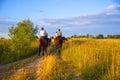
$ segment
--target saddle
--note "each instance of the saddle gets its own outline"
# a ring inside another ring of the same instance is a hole
[[[43,45],[48,45],[48,40],[45,36],[41,36],[40,39],[40,44]]]

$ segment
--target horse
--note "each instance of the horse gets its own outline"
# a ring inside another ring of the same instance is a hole
[[[39,40],[39,49],[38,56],[43,55],[43,57],[46,50],[48,45],[48,41],[45,37],[41,37]]]
[[[50,46],[51,42],[51,38],[48,38],[48,46]]]
[[[67,38],[63,36],[62,39],[64,44],[67,40],[68,42],[68,39]]]
[[[57,50],[57,53],[60,53],[60,50],[62,46],[63,42],[63,40],[61,36],[57,36],[59,37],[54,38],[55,45]]]

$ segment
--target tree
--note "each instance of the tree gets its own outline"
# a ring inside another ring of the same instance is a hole
[[[94,38],[94,36],[89,34],[88,34],[87,33],[86,38]]]
[[[113,38],[119,39],[120,37],[120,35],[119,34],[115,34],[114,33]]]
[[[9,28],[9,34],[8,34],[12,41],[12,43],[11,47],[12,51],[14,51],[19,55],[21,56],[22,53],[23,55],[26,51],[26,54],[29,48],[29,46],[32,40],[33,41],[35,39],[37,31],[37,26],[35,29],[33,26],[32,22],[29,20],[23,20],[23,21],[18,23],[16,26],[11,26],[13,27]]]
[[[103,39],[105,37],[101,34],[99,34],[95,37],[98,39]]]
[[[10,28],[9,29],[9,37],[12,39],[17,39],[17,38],[23,40],[23,38],[23,37],[29,39],[30,41],[34,39],[36,36],[37,30],[37,26],[35,29],[33,26],[32,22],[29,20],[23,20],[23,21],[18,23],[17,26],[13,26]],[[21,39],[21,38],[22,38],[22,39]]]
[[[77,37],[76,33],[73,37],[76,38],[77,38]]]
[[[108,34],[106,38],[113,38],[113,36],[109,34]]]

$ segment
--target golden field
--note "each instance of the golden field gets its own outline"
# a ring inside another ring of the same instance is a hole
[[[56,55],[55,50],[54,43],[48,48],[47,55],[46,55],[43,57],[38,61],[37,67],[38,68],[34,67],[28,69],[24,69],[21,74],[21,72],[16,74],[13,74],[12,79],[10,77],[10,80],[14,79],[15,80],[75,80],[74,76],[75,74],[79,76],[81,79],[82,80],[120,80],[120,39],[97,39],[79,38],[73,38],[64,43],[62,48],[61,51],[61,55]],[[32,43],[32,46],[36,44],[37,43]]]
[[[68,46],[64,48],[62,52],[62,56],[63,60],[64,60],[73,65],[76,70],[76,71],[79,75],[80,76],[85,80],[120,80],[120,39],[83,39],[78,38],[74,39],[73,38],[70,42],[69,40],[69,44],[65,44],[64,46]]]

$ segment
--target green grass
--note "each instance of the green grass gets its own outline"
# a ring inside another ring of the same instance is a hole
[[[21,59],[23,59],[31,56],[37,53],[38,47],[37,41],[30,42],[32,43],[28,46],[30,47],[24,46],[26,47],[21,47],[23,48],[19,51],[21,52],[17,52],[20,50],[13,50],[13,49],[12,45],[14,44],[12,44],[10,39],[0,39],[0,65],[2,65],[13,62],[17,61]]]

